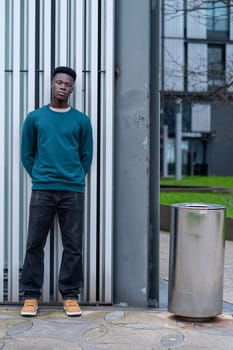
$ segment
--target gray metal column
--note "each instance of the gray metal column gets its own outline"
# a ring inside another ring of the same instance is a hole
[[[151,0],[150,40],[150,179],[149,202],[150,206],[149,217],[149,238],[148,236],[149,248],[148,263],[149,267],[148,274],[149,272],[148,281],[148,306],[153,307],[159,307],[159,257],[160,217],[160,204],[159,206],[160,198],[160,78],[160,27],[160,19],[161,15],[160,6],[160,0]]]
[[[176,178],[177,180],[181,180],[182,178],[182,106],[181,101],[179,98],[176,102],[176,125],[175,150],[175,164]]]
[[[150,272],[148,264],[149,260],[150,202],[150,90],[150,21],[151,1],[131,0],[118,0],[116,4],[116,52],[115,61],[116,65],[115,102],[115,162],[114,167],[115,171],[114,236],[114,276],[113,297],[114,303],[123,303],[136,306],[147,306],[149,297],[148,284]],[[157,218],[157,211],[155,207],[154,214]]]
[[[168,125],[164,125],[163,128],[163,176],[166,177],[168,176]]]

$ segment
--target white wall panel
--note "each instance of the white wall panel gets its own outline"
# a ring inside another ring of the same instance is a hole
[[[184,89],[184,41],[180,39],[165,39],[164,42],[164,87],[165,91],[183,91]]]
[[[165,0],[162,2],[164,17],[164,37],[181,38],[184,36],[184,1],[182,0]]]
[[[230,38],[228,39],[233,40],[233,14],[232,7],[233,3],[232,0],[231,1],[230,16],[230,21],[229,23],[230,27],[230,31],[229,35],[230,33]]]
[[[187,38],[206,39],[207,37],[207,11],[205,7],[205,5],[203,5],[203,0],[187,0]]]
[[[191,43],[189,44],[188,45],[188,67],[187,71],[188,89],[189,92],[198,91],[207,91],[208,85],[208,62],[207,55],[208,53],[207,48],[207,44],[197,44]]]
[[[227,44],[226,47],[226,84],[230,85],[229,86],[228,91],[233,91],[233,44]]]
[[[192,105],[191,124],[191,131],[194,132],[211,132],[211,108],[210,104],[204,104],[196,103]]]

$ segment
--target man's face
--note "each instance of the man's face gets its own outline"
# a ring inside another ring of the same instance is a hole
[[[73,79],[70,75],[63,73],[57,73],[52,80],[51,85],[52,93],[52,97],[56,99],[57,100],[64,101],[68,100],[69,97],[73,90],[73,86],[74,84]]]

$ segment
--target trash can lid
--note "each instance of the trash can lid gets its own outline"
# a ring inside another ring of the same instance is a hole
[[[222,209],[226,209],[226,207],[221,205],[216,204],[204,203],[197,203],[193,202],[195,203],[176,203],[172,204],[172,206],[180,208],[189,209],[198,209],[196,210],[205,209],[211,210]]]

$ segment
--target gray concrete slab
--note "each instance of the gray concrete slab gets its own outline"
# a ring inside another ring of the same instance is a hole
[[[26,350],[30,349],[41,350],[58,350],[62,349],[75,350],[84,349],[88,350],[101,349],[125,350],[190,349],[232,349],[233,339],[233,322],[231,314],[224,314],[212,320],[205,322],[185,321],[176,317],[165,310],[161,309],[138,309],[128,308],[122,309],[116,306],[107,307],[83,306],[83,315],[78,318],[68,318],[60,307],[52,309],[45,309],[41,308],[37,317],[31,318],[22,318],[19,314],[19,308],[13,307],[7,309],[2,307],[0,311],[1,316],[0,337],[0,349],[9,350]]]

